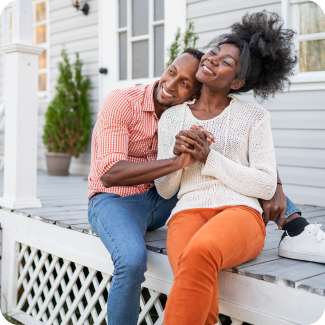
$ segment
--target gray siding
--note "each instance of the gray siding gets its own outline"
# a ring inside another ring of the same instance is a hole
[[[98,59],[99,55],[98,48],[98,35],[99,31],[98,22],[98,0],[93,0],[87,1],[91,9],[87,17],[82,13],[74,8],[71,1],[61,0],[50,0],[50,91],[50,98],[53,98],[55,91],[55,87],[58,76],[57,64],[61,59],[61,50],[65,47],[72,62],[74,62],[76,52],[80,52],[80,58],[84,61],[83,73],[89,76],[91,80],[90,104],[93,115],[97,114],[99,108],[98,97],[98,82],[99,78],[98,71]],[[38,162],[39,169],[46,169],[44,157],[46,150],[42,142],[41,137],[43,133],[44,115],[47,105],[45,102],[40,102],[39,111],[39,131]],[[90,148],[77,159],[73,158],[69,172],[88,175],[90,167]]]

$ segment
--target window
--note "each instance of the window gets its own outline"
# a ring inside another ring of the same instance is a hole
[[[48,61],[49,63],[48,53],[49,45],[48,40],[47,19],[48,15],[47,10],[47,2],[43,0],[33,0],[32,5],[32,44],[37,45],[45,49],[39,56],[38,89],[40,98],[46,97],[48,88]],[[7,36],[5,40],[6,43],[12,43],[12,12],[11,7],[7,9],[6,29],[7,31]]]
[[[292,3],[292,28],[298,33],[297,45],[297,49],[299,49],[299,73],[324,72],[325,70],[325,16],[320,6],[313,2],[304,2],[300,1],[299,3]]]
[[[48,89],[48,53],[49,46],[48,39],[48,33],[47,26],[48,28],[47,20],[48,16],[47,9],[47,2],[43,0],[33,0],[32,9],[32,42],[34,45],[38,45],[45,49],[39,56],[39,66],[38,83],[39,97],[46,97],[46,93]]]
[[[119,80],[125,80],[160,77],[164,70],[164,56],[165,52],[164,45],[164,0],[118,0],[119,18],[118,24],[119,56]]]

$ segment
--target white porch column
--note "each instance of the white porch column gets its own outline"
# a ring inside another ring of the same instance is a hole
[[[0,205],[11,209],[18,208],[41,207],[41,202],[36,197],[37,157],[37,129],[38,101],[37,97],[38,91],[38,55],[44,50],[40,48],[32,45],[32,0],[17,0],[13,2],[12,10],[13,22],[12,35],[13,43],[2,46],[2,51],[6,53],[5,80],[5,96],[6,100],[5,109],[5,129],[4,168],[4,195],[0,200]]]

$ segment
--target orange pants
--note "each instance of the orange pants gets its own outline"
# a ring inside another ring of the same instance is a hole
[[[234,267],[242,263],[256,258],[262,251],[266,234],[265,226],[260,215],[256,210],[243,206],[195,209],[184,210],[174,215],[168,227],[167,244],[168,257],[175,277],[165,310],[164,325],[216,325],[219,311],[218,272],[223,269]]]

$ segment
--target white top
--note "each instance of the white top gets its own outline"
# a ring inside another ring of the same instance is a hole
[[[262,214],[262,210],[257,198],[268,200],[272,198],[275,192],[277,184],[276,163],[270,123],[270,116],[267,110],[255,103],[241,101],[233,96],[229,96],[233,99],[220,115],[208,120],[199,120],[194,116],[186,103],[172,107],[163,113],[158,125],[158,159],[163,159],[175,157],[173,152],[175,141],[175,136],[183,129],[188,130],[192,125],[201,126],[215,136],[216,142],[211,145],[211,149],[205,164],[198,161],[185,168],[155,180],[158,193],[165,199],[169,199],[178,192],[179,200],[166,224],[168,224],[172,216],[179,211],[196,208],[213,208],[225,206],[237,206],[241,205],[250,207]]]

